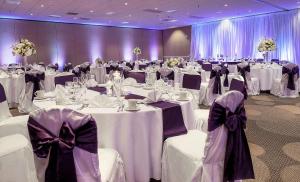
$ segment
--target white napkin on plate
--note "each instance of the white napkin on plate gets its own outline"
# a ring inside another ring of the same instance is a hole
[[[165,86],[165,82],[161,79],[160,79],[156,81],[155,82],[155,87],[160,88],[164,87]]]
[[[87,87],[96,87],[98,83],[93,79],[89,79],[87,82]]]
[[[154,91],[150,91],[148,94],[146,99],[144,100],[149,103],[159,102],[157,101],[162,101],[162,92],[158,90],[152,90]]]
[[[117,106],[117,102],[116,98],[107,96],[108,95],[98,95],[89,100],[89,107],[94,108],[113,108]]]
[[[64,105],[62,104],[67,104],[71,103],[71,102],[68,96],[67,97],[68,93],[67,90],[61,85],[56,85],[55,92],[55,96],[57,104]]]
[[[127,78],[123,81],[123,85],[125,85],[132,86],[137,85],[137,81],[133,78]]]

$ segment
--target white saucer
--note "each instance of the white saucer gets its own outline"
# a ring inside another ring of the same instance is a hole
[[[132,87],[140,88],[144,86],[141,84],[137,84]]]
[[[47,99],[47,97],[34,97],[34,100],[42,100]]]
[[[140,109],[140,107],[132,108],[130,108],[126,107],[125,110],[128,111],[139,111]]]
[[[187,97],[185,98],[178,98],[175,100],[180,101],[189,101],[189,98]]]
[[[153,87],[143,87],[143,89],[147,90],[151,90],[155,88]]]

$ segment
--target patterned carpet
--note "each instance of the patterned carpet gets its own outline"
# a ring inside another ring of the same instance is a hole
[[[251,152],[256,178],[255,180],[246,180],[246,182],[300,182],[300,98],[292,99],[275,97],[269,94],[261,94],[263,95],[249,97],[245,104],[248,120],[246,132]],[[18,111],[15,109],[11,109],[13,115],[19,115]]]
[[[300,98],[294,99],[284,98],[280,98],[267,94],[261,94],[263,95],[249,97],[245,104],[248,120],[246,133],[250,148],[255,171],[256,180],[246,180],[249,181],[257,181],[261,182],[265,181],[276,182],[300,182]]]

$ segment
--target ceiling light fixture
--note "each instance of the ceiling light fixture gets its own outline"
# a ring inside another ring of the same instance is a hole
[[[123,4],[126,6],[129,4],[126,2]]]
[[[228,7],[228,4],[224,4],[224,7]]]
[[[61,18],[61,16],[59,15],[49,15],[49,17],[57,18]]]
[[[108,15],[112,15],[116,13],[114,12],[107,12],[104,14]]]
[[[42,4],[39,6],[43,8],[44,6],[44,4]]]
[[[158,10],[158,8],[153,8],[156,10]]]
[[[128,24],[130,22],[125,21],[120,23],[124,24]]]
[[[94,10],[90,10],[90,13],[94,13]]]
[[[33,16],[33,13],[30,13],[30,16]]]
[[[166,13],[171,13],[176,12],[176,10],[167,10]]]

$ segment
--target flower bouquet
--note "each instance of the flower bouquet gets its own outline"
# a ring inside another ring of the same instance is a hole
[[[18,55],[23,57],[24,59],[24,63],[27,64],[27,62],[26,58],[31,55],[36,54],[36,51],[34,43],[31,42],[27,39],[21,39],[19,42],[15,43],[12,47],[12,53],[14,56]]]
[[[171,59],[167,60],[167,66],[171,68],[175,67],[180,65],[180,60],[177,58],[169,58]]]
[[[136,60],[138,60],[138,57],[141,53],[141,49],[139,47],[135,47],[133,51],[133,53],[136,57]]]
[[[258,51],[260,52],[264,52],[263,53],[265,60],[266,61],[268,61],[268,53],[272,51],[276,50],[276,44],[274,40],[272,39],[265,39],[261,41],[258,47]]]

